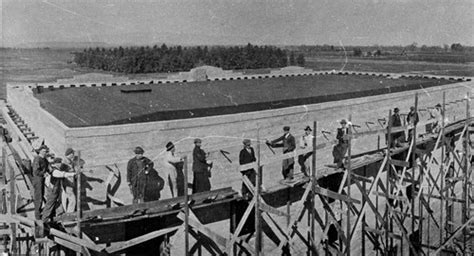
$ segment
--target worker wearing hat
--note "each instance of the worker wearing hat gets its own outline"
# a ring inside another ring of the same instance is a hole
[[[401,146],[401,142],[402,144],[405,140],[404,132],[402,131],[398,131],[400,132],[392,132],[391,135],[391,143],[390,147],[392,147]],[[402,120],[400,116],[400,112],[399,108],[395,107],[393,113],[390,120],[391,124],[391,127],[394,128],[401,127],[402,125]]]
[[[344,159],[348,149],[348,135],[350,127],[350,122],[348,126],[348,122],[344,119],[343,118],[340,122],[341,127],[336,129],[338,130],[337,131],[336,138],[338,142],[333,148],[333,152],[332,152],[334,159],[334,164],[335,162],[337,168],[345,168],[344,165]]]
[[[63,171],[61,167],[63,164],[63,160],[57,157],[52,160],[46,181],[46,186],[47,190],[46,197],[46,203],[42,215],[42,219],[45,223],[52,221],[55,214],[55,210],[60,203],[61,187],[61,181],[67,178],[74,177],[77,173],[71,172]]]
[[[284,126],[283,129],[284,134],[280,137],[270,142],[271,141],[266,141],[267,145],[268,145],[273,148],[278,147],[282,147],[283,149],[283,154],[289,153],[294,151],[296,147],[295,138],[290,133],[290,127],[288,126]],[[294,159],[293,157],[285,159],[282,162],[282,174],[285,180],[286,181],[290,181],[293,179]]]
[[[306,126],[304,130],[304,134],[300,137],[299,144],[300,148],[303,149],[313,149],[313,140],[314,136],[311,134],[312,130],[310,126]],[[312,151],[298,156],[298,162],[300,166],[301,170],[301,171],[305,176],[309,176],[307,170],[309,169],[306,165],[306,161],[313,153]]]
[[[194,141],[195,146],[193,150],[193,162],[192,166],[193,174],[193,193],[197,193],[211,190],[211,186],[209,178],[211,177],[210,168],[212,168],[213,163],[206,159],[208,155],[205,151],[200,148],[202,143],[201,139],[197,138]]]
[[[184,184],[183,186],[184,181],[182,173],[182,166],[183,159],[175,153],[176,149],[174,144],[171,141],[166,144],[166,150],[164,158],[164,179],[165,183],[164,190],[162,195],[163,199],[176,197],[184,195]],[[177,178],[180,177],[180,179]]]
[[[46,156],[49,150],[46,145],[40,145],[40,147],[36,149],[37,154],[34,158],[32,165],[32,172],[33,176],[32,181],[34,196],[33,194],[34,207],[35,220],[41,220],[41,210],[43,201],[45,180],[45,174],[47,173],[49,166]]]
[[[243,148],[240,152],[239,157],[239,165],[243,165],[256,162],[255,152],[253,148],[251,146],[251,140],[249,139],[244,139],[243,142]],[[251,182],[254,187],[256,184],[256,172],[254,168],[248,168],[250,169],[241,170],[242,175],[246,176]],[[245,199],[249,200],[253,197],[250,191],[247,187],[243,181],[241,191],[242,195]]]
[[[407,123],[410,127],[408,131],[408,137],[407,141],[410,143],[411,142],[414,130],[414,128],[417,124],[419,122],[419,118],[418,114],[415,110],[415,107],[411,105],[409,113],[408,112],[407,117],[406,119]]]
[[[430,110],[430,115],[431,119],[434,119],[434,122],[432,123],[431,132],[436,133],[438,133],[440,130],[443,117],[442,111],[442,106],[439,102],[438,104],[436,104],[434,109],[431,112]]]
[[[75,193],[76,181],[74,175],[72,175],[62,180],[62,185],[63,191],[61,194],[61,202],[64,209],[66,213],[70,213],[75,211],[76,207],[76,197]],[[64,155],[62,170],[66,172],[75,173],[79,167],[76,160],[75,151],[71,148],[67,148]]]
[[[145,201],[145,194],[147,183],[148,175],[151,169],[153,169],[154,163],[148,158],[143,155],[145,152],[142,147],[137,146],[134,150],[135,156],[128,161],[127,168],[127,181],[131,191],[133,198],[133,203],[140,203]]]

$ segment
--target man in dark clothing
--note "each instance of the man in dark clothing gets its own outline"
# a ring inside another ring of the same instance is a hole
[[[391,143],[390,147],[399,146],[401,142],[404,142],[404,132],[402,131],[398,132],[395,132],[391,134]],[[395,108],[394,111],[394,113],[391,118],[391,127],[394,128],[401,127],[402,125],[401,116],[400,118],[399,112],[399,108]]]
[[[284,126],[286,127],[283,127],[284,134],[280,137],[270,142],[267,140],[267,144],[272,147],[282,147],[283,149],[283,154],[287,153],[292,152],[295,150],[296,146],[295,139],[290,133],[290,127],[288,126]],[[285,180],[289,181],[293,179],[294,159],[293,157],[285,159],[282,162],[282,174]],[[281,143],[277,143],[280,142],[281,140]]]
[[[417,112],[415,111],[415,107],[411,106],[413,107],[410,107],[410,111],[407,116],[407,120],[406,118],[407,124],[411,127],[415,127],[419,121],[419,117]],[[412,138],[412,135],[414,131],[414,128],[410,128],[408,131],[408,137],[407,141],[410,142],[411,142]]]
[[[36,220],[41,220],[41,209],[43,201],[44,192],[45,176],[48,170],[48,162],[46,156],[48,149],[45,145],[41,145],[37,152],[37,156],[34,158],[32,166],[33,174],[33,178],[32,180],[34,192],[34,211]]]
[[[251,163],[256,162],[256,159],[254,150],[251,146],[251,141],[250,139],[246,139],[244,140],[243,141],[244,147],[240,152],[239,157],[239,161],[240,165],[248,164]],[[242,175],[246,175],[251,182],[255,187],[256,181],[256,174],[255,169],[251,168],[252,169],[241,170]],[[252,198],[252,194],[244,183],[242,183],[242,189],[241,191],[244,198],[248,199]]]
[[[347,126],[347,122],[344,118],[340,121],[341,127],[337,129],[336,139],[338,140],[338,144],[334,146],[333,150],[334,164],[335,162],[337,168],[344,168],[344,163],[343,161],[345,156],[348,149],[348,139],[347,134],[349,133],[349,129],[351,129]]]
[[[206,153],[201,149],[201,145],[202,141],[198,137],[194,141],[195,147],[193,151],[193,162],[192,166],[193,174],[193,194],[197,193],[211,190],[211,186],[209,178],[211,177],[209,168],[212,168],[212,162],[206,160]]]
[[[52,162],[50,162],[50,166],[47,177],[45,182],[47,193],[47,197],[45,206],[43,210],[42,218],[45,223],[51,221],[54,216],[55,210],[60,204],[61,188],[61,179],[73,177],[77,174],[73,172],[66,172],[67,168],[62,168],[62,158],[54,158]]]
[[[149,159],[143,156],[144,150],[140,147],[136,147],[134,151],[136,155],[135,157],[129,160],[127,167],[127,181],[133,196],[133,203],[141,203],[145,201],[145,192],[150,192],[147,187],[149,175],[153,170],[154,163]],[[154,176],[156,175],[150,174]]]

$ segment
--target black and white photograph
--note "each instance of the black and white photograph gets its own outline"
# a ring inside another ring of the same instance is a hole
[[[217,255],[294,256],[463,256],[474,255],[474,42],[474,0],[423,0],[0,0],[0,256],[33,255],[58,256],[80,255],[163,256]]]

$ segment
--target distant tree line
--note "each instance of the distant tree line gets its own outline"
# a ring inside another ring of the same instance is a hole
[[[224,69],[248,69],[271,68],[283,67],[289,65],[298,65],[303,66],[305,62],[304,55],[300,54],[295,57],[295,52],[289,52],[273,46],[260,46],[248,44],[245,46],[233,46],[229,47],[217,46],[210,47],[204,46],[190,47],[174,46],[170,47],[164,44],[160,46],[156,45],[152,47],[146,46],[139,47],[91,48],[84,49],[83,51],[74,53],[74,60],[79,66],[109,71],[131,73],[171,72],[186,71],[198,66],[204,65],[208,65],[220,67]]]

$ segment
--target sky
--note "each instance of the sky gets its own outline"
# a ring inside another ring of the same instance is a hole
[[[232,44],[311,45],[320,44],[343,45],[407,45],[415,42],[419,45],[439,45],[455,43],[466,45],[474,45],[474,0],[468,0],[60,0],[0,0],[1,15],[1,41],[3,46],[12,47],[43,42],[102,42],[114,45],[124,44],[149,45],[164,43],[187,45],[213,45]]]

